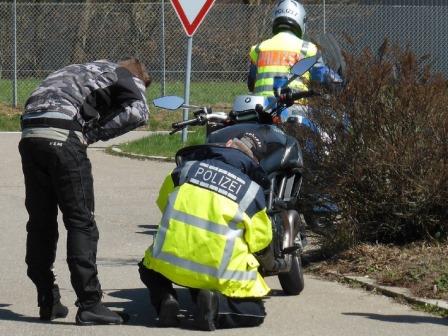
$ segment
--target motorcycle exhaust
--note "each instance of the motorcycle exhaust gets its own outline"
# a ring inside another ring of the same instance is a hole
[[[303,225],[303,222],[299,214],[296,210],[289,210],[287,213],[287,220],[290,225],[292,228],[292,243],[288,246],[292,246],[292,244],[299,233],[302,225]]]

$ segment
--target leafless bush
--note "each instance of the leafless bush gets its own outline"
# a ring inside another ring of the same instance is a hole
[[[307,195],[327,195],[337,206],[339,211],[324,214],[334,224],[331,229],[327,228],[327,243],[343,247],[359,242],[405,243],[420,240],[445,239],[448,233],[448,99],[447,83],[440,75],[432,73],[424,58],[417,58],[410,49],[389,48],[387,40],[376,54],[366,49],[361,56],[345,55],[347,63],[346,85],[340,93],[314,99],[311,103],[314,107],[313,120],[328,136],[324,142],[315,134],[292,127],[288,128],[304,143],[304,139],[312,137],[315,148],[305,158],[308,167],[305,178],[305,191]]]

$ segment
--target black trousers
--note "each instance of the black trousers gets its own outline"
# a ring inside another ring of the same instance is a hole
[[[26,195],[25,203],[28,214],[26,252],[27,274],[36,286],[39,294],[47,292],[52,288],[55,281],[55,276],[52,269],[55,260],[58,237],[58,229],[57,216],[59,207],[63,215],[63,219],[67,233],[67,261],[71,276],[71,282],[78,298],[78,302],[81,307],[88,307],[97,303],[101,299],[102,291],[97,277],[96,254],[99,235],[94,216],[94,199],[93,180],[90,161],[87,156],[86,147],[82,145],[77,137],[73,135],[65,142],[39,138],[25,138],[20,141],[19,145],[25,182]]]
[[[227,328],[250,327],[258,326],[262,324],[266,315],[264,305],[262,300],[258,298],[230,298],[218,293],[219,298],[218,313],[216,324],[216,328]],[[177,297],[175,290],[172,282],[161,274],[152,270],[148,269],[141,263],[139,263],[139,271],[142,282],[148,287],[151,301],[157,312],[159,312],[161,303],[165,295],[169,293]],[[198,292],[198,289],[190,288],[190,294],[195,303]]]

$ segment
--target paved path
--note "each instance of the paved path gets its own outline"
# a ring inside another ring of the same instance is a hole
[[[125,311],[131,315],[130,324],[122,326],[77,327],[73,323],[76,310],[74,293],[69,282],[69,276],[65,260],[65,229],[60,225],[61,236],[55,269],[58,275],[57,281],[62,289],[63,302],[69,306],[70,313],[67,318],[50,324],[41,322],[37,319],[36,294],[31,281],[27,280],[24,261],[26,212],[24,206],[24,188],[19,155],[17,149],[19,134],[0,134],[0,223],[1,227],[0,244],[0,336],[31,335],[35,336],[68,335],[166,335],[205,334],[189,329],[192,325],[186,320],[182,329],[162,329],[154,327],[154,311],[150,308],[148,294],[140,282],[136,265],[151,241],[151,235],[160,217],[154,205],[155,198],[161,181],[173,166],[172,163],[133,160],[108,155],[97,149],[89,150],[95,181],[96,203],[96,217],[100,232],[100,238],[98,254],[99,276],[105,293],[104,300],[112,308]],[[274,295],[266,299],[268,317],[260,328],[216,331],[221,335],[236,335],[353,336],[369,335],[394,336],[448,335],[448,320],[414,311],[387,298],[360,290],[351,289],[339,284],[306,277],[306,288],[299,297],[285,297],[280,294],[278,281],[274,278],[267,280],[274,290]],[[181,297],[187,301],[183,309],[191,305],[184,290],[180,290]]]

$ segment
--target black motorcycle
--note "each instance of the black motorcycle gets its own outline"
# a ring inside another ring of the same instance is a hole
[[[273,225],[273,239],[269,247],[255,255],[260,263],[260,271],[263,276],[277,275],[284,293],[288,295],[299,295],[304,287],[304,280],[301,262],[301,254],[305,245],[304,232],[305,221],[296,209],[302,181],[303,165],[302,151],[297,140],[283,132],[276,124],[282,110],[293,104],[296,100],[311,96],[314,92],[294,92],[288,88],[288,84],[297,77],[303,75],[316,61],[316,57],[309,57],[299,61],[291,69],[291,78],[271,97],[267,97],[252,95],[244,95],[236,97],[232,110],[229,114],[221,112],[214,113],[208,108],[201,108],[193,113],[193,119],[171,124],[173,128],[172,134],[181,130],[190,125],[195,126],[200,125],[207,126],[207,143],[225,143],[229,140],[250,133],[265,143],[260,164],[267,173],[270,181],[270,187],[265,190],[267,210]],[[166,109],[175,109],[188,106],[183,105],[183,99],[175,96],[166,96],[154,100],[154,106]]]

